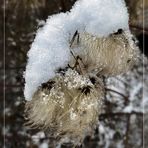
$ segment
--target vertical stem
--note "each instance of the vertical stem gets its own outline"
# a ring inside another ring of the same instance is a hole
[[[125,136],[124,145],[125,143],[125,148],[129,148],[129,136],[130,122],[130,113],[127,117],[127,123]]]

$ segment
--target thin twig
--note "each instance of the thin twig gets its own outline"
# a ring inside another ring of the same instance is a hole
[[[132,28],[142,31],[147,34],[148,34],[148,28],[144,28],[140,26],[130,24],[129,26]]]
[[[121,79],[117,77],[115,77],[115,79],[121,82],[125,85],[128,86],[126,85],[130,85],[128,83]]]
[[[5,70],[20,70],[20,69],[24,70],[26,68],[24,67],[5,67]],[[0,70],[3,70],[2,66],[1,68],[0,66]]]
[[[24,87],[22,85],[18,85],[8,84],[10,85],[5,85],[6,88],[19,88]],[[3,88],[3,85],[0,85],[0,88]]]
[[[142,116],[143,118],[143,113],[141,112],[137,112],[133,111],[130,113],[122,112],[108,113],[104,113],[99,116],[102,117],[106,117],[104,118],[110,117],[111,118],[117,116],[126,116],[133,115],[134,114],[138,116]]]
[[[129,97],[127,96],[126,96],[123,94],[119,92],[118,92],[115,90],[109,88],[105,88],[106,91],[110,91],[119,95],[126,99]]]
[[[131,114],[128,114],[127,117],[127,121],[126,130],[124,142],[125,146],[125,148],[129,148],[129,145],[128,147],[129,144],[128,145],[129,142],[129,136],[130,124],[130,120]]]

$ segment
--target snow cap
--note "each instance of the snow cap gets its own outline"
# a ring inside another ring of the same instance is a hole
[[[27,101],[31,100],[32,96],[41,84],[46,82],[50,79],[52,79],[55,75],[56,70],[61,67],[65,67],[68,63],[70,59],[70,55],[69,42],[77,29],[80,33],[81,32],[85,31],[93,35],[100,37],[107,36],[121,28],[124,30],[128,30],[129,29],[128,25],[128,21],[129,17],[125,3],[123,0],[78,0],[73,7],[70,12],[57,14],[52,16],[48,18],[44,26],[38,30],[34,41],[32,44],[31,48],[28,53],[28,60],[25,73],[24,72],[25,81],[25,85],[24,94]]]

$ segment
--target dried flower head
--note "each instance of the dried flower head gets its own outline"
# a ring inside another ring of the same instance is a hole
[[[40,128],[46,131],[56,138],[62,139],[67,138],[76,143],[82,142],[84,135],[92,132],[98,121],[98,117],[102,110],[102,99],[104,95],[104,87],[100,78],[103,76],[110,76],[120,74],[127,71],[134,63],[137,57],[137,48],[132,36],[128,29],[128,16],[127,9],[123,0],[111,0],[113,1],[105,0],[79,0],[70,11],[69,13],[61,13],[48,19],[44,27],[40,30],[38,32],[34,42],[28,54],[29,59],[25,74],[25,79],[26,83],[24,92],[26,100],[26,116],[28,121],[27,124],[33,128]],[[121,29],[114,33],[112,32],[119,28],[124,28],[124,30]],[[64,68],[64,70],[60,69],[56,74],[58,68]],[[105,12],[109,9],[109,13]]]
[[[34,95],[31,101],[26,102],[26,114],[28,122],[27,123],[30,127],[35,128],[39,128],[43,129],[54,136],[58,138],[63,138],[62,139],[67,137],[71,140],[77,142],[81,142],[83,139],[86,133],[92,132],[92,128],[94,128],[98,121],[98,116],[101,112],[102,105],[103,89],[102,82],[98,78],[90,76],[83,76],[79,74],[74,70],[69,69],[65,72],[62,72],[49,82],[43,85],[39,89]]]
[[[91,72],[101,75],[110,76],[119,74],[124,73],[130,69],[134,64],[137,59],[138,48],[136,44],[136,41],[129,31],[124,31],[120,28],[116,33],[109,35],[111,36],[99,38],[95,36],[91,35],[87,33],[82,33],[78,34],[78,37],[75,37],[75,40],[73,40],[71,48],[75,55],[81,57],[81,62],[79,62],[79,64],[78,71],[82,71],[86,73]],[[70,64],[70,65],[74,65],[75,60],[72,56],[72,60]]]

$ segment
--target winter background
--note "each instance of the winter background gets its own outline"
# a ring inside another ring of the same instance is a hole
[[[5,78],[3,74],[3,50],[1,50],[0,72],[1,74],[0,78],[1,108],[1,114],[4,111],[5,116],[0,115],[0,125],[1,129],[0,138],[0,147],[4,147],[4,141],[6,148],[49,148],[53,148],[52,144],[54,140],[46,136],[42,131],[34,130],[30,130],[23,126],[24,120],[23,116],[24,106],[24,97],[23,93],[24,85],[24,80],[22,76],[26,65],[26,55],[35,36],[36,31],[40,26],[44,25],[46,19],[50,15],[70,10],[75,1],[76,0],[41,0],[43,1],[35,0],[30,1],[22,0],[21,1],[13,0],[9,1],[5,0],[6,12],[5,21],[6,19],[5,44],[6,48],[5,65]],[[104,107],[104,111],[99,118],[99,125],[95,132],[94,138],[87,135],[84,141],[85,148],[139,148],[148,147],[148,114],[147,116],[148,108],[148,80],[147,76],[148,72],[148,63],[147,59],[148,53],[147,45],[148,25],[148,2],[145,0],[145,5],[143,6],[143,0],[126,0],[130,14],[130,26],[132,31],[136,36],[139,41],[139,45],[141,52],[145,55],[142,55],[138,62],[131,71],[126,74],[106,80],[106,95]],[[5,107],[4,104],[4,100],[3,83],[4,79],[6,80],[5,89]],[[1,30],[1,35],[0,44],[3,49],[3,30]],[[1,15],[0,27],[3,28],[3,19]],[[145,15],[145,26],[143,29],[143,18]],[[3,13],[3,5],[1,1],[1,7],[0,11]],[[72,147],[69,145],[62,145],[63,148]],[[143,37],[145,37],[145,42],[143,45]],[[144,16],[143,15],[143,9],[145,8]],[[144,46],[146,51],[143,53]],[[5,120],[5,128],[4,125],[4,118]]]

